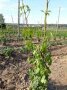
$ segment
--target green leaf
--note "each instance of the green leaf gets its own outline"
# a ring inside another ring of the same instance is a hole
[[[40,70],[40,68],[37,68],[35,71],[36,74],[38,74]]]
[[[50,64],[51,66],[52,61],[50,52],[49,52],[47,53],[46,54],[46,58],[45,59],[49,66]]]
[[[45,80],[45,74],[43,77],[42,75],[41,82],[42,83],[46,84],[47,82],[46,78]]]
[[[44,10],[41,10],[41,12],[45,13]]]

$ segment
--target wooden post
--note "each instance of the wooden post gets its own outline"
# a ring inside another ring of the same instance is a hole
[[[18,0],[18,39],[20,39],[20,0]]]
[[[59,27],[59,25],[60,15],[61,7],[59,7],[58,19],[57,24],[57,31]]]
[[[46,7],[45,14],[44,25],[44,38],[46,35],[47,25],[47,21],[48,9],[48,5],[50,0],[46,0]]]

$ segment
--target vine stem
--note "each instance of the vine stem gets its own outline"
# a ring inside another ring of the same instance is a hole
[[[45,14],[44,25],[44,39],[46,37],[46,33],[47,27],[47,21],[48,9],[49,0],[46,0],[46,7]]]

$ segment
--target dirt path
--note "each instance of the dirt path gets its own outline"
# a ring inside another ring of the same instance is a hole
[[[50,76],[50,78],[49,89],[47,90],[67,90],[67,46],[56,46],[58,47],[53,47],[52,50],[52,56],[53,54],[52,58],[53,62],[51,66],[51,72],[52,72]]]

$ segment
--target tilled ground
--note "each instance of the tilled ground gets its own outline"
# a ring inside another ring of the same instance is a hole
[[[29,80],[28,77],[29,79],[27,72],[30,66],[27,62],[26,59],[27,59],[27,55],[26,54],[18,55],[20,53],[17,53],[15,57],[16,58],[12,58],[9,60],[6,59],[1,56],[0,57],[0,90],[27,90],[27,89],[29,85]]]
[[[30,67],[31,66],[27,63],[26,58],[27,60],[27,56],[26,54],[20,55],[18,55],[17,53],[16,58],[12,58],[9,60],[8,60],[4,58],[2,57],[4,56],[0,56],[0,90],[27,90],[27,89],[29,86],[29,77],[27,73],[27,72]],[[51,72],[52,72],[49,78],[49,81],[48,90],[67,90],[67,46],[62,46],[58,45],[60,46],[55,46],[51,47],[52,58],[53,62],[51,66]]]
[[[49,87],[48,85],[49,89],[47,90],[67,90],[67,46],[59,46],[61,45],[54,47],[53,46],[51,50],[52,54],[52,58],[53,62],[51,66],[51,72],[52,72],[50,76]]]

